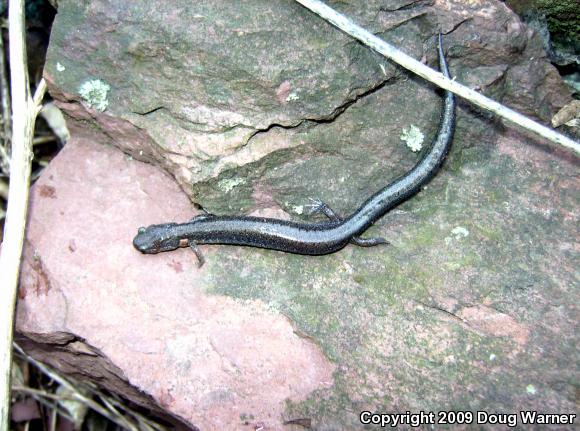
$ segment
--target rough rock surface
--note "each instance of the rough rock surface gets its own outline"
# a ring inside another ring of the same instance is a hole
[[[117,2],[61,2],[46,67],[52,93],[70,116],[74,136],[90,128],[95,142],[113,144],[127,153],[160,166],[156,169],[122,157],[107,146],[77,140],[60,155],[35,186],[17,328],[33,352],[65,370],[83,374],[145,405],[159,405],[202,430],[265,426],[281,430],[283,420],[310,419],[314,429],[359,429],[358,413],[363,410],[386,412],[457,410],[575,412],[578,374],[577,328],[578,314],[578,163],[574,156],[506,128],[462,103],[453,149],[443,169],[424,191],[377,222],[368,234],[386,236],[391,247],[363,249],[350,246],[330,256],[309,257],[241,247],[203,246],[208,263],[199,271],[189,250],[142,257],[129,244],[139,224],[189,219],[194,212],[186,196],[217,213],[251,212],[280,217],[307,218],[304,206],[310,196],[322,198],[342,214],[351,211],[369,194],[409,168],[416,158],[399,138],[414,125],[430,140],[439,114],[439,99],[432,87],[402,72],[290,1],[246,1],[239,10],[228,1],[172,2],[171,7],[138,0],[128,9]],[[460,80],[546,122],[570,98],[554,70],[545,60],[540,40],[499,1],[422,1],[333,2],[333,6],[416,57],[435,65],[434,32],[443,29],[453,74]],[[104,113],[80,103],[79,88],[87,79],[100,79],[111,87]],[[163,170],[173,175],[186,193],[180,196]]]
[[[46,74],[52,94],[71,117],[101,131],[113,144],[137,158],[160,165],[171,174],[194,201],[215,212],[246,211],[274,203],[293,215],[300,199],[321,189],[332,190],[334,175],[319,177],[322,170],[361,171],[358,186],[367,190],[375,187],[374,179],[384,171],[368,167],[368,158],[350,160],[350,154],[372,154],[392,168],[408,153],[398,137],[411,123],[430,133],[438,115],[438,107],[432,91],[421,93],[407,84],[408,74],[290,0],[248,1],[238,5],[227,0],[149,2],[135,0],[128,9],[123,2],[65,0],[60,3],[47,58]],[[435,33],[443,31],[451,68],[458,80],[548,123],[554,113],[570,100],[556,70],[547,62],[540,38],[500,1],[359,0],[332,4],[340,11],[352,17],[356,22],[418,59],[436,65]],[[82,85],[95,79],[110,87],[105,112],[89,108],[79,93]],[[470,125],[458,144],[464,146],[480,138]],[[300,177],[303,181],[278,181],[277,167]],[[307,159],[312,168],[304,171],[291,164]],[[422,82],[417,85],[426,90],[430,87]]]
[[[116,150],[77,136],[53,161],[33,188],[27,246],[19,296],[18,327],[27,348],[46,361],[69,372],[90,378],[144,406],[155,408],[156,404],[175,416],[202,429],[236,429],[247,417],[253,424],[261,422],[273,427],[279,426],[287,399],[298,401],[312,391],[330,386],[334,367],[313,342],[297,335],[287,317],[258,300],[239,300],[204,293],[203,275],[190,252],[185,250],[163,256],[145,256],[135,251],[131,243],[137,225],[158,221],[160,217],[185,218],[193,213],[192,206],[176,184],[152,167],[125,157]]]

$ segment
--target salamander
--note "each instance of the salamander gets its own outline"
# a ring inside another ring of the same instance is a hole
[[[361,246],[372,246],[389,243],[384,238],[361,238],[360,235],[382,216],[405,200],[419,192],[424,185],[434,176],[442,164],[451,146],[455,127],[455,115],[456,104],[454,95],[448,91],[444,91],[442,111],[437,134],[424,154],[412,169],[394,180],[371,196],[355,211],[347,217],[341,219],[326,203],[316,200],[313,206],[313,212],[321,212],[328,217],[328,221],[312,222],[297,222],[264,217],[203,214],[196,216],[186,223],[171,223],[157,224],[139,228],[138,232],[133,241],[134,247],[143,253],[156,253],[173,250],[183,246],[190,246],[198,257],[201,266],[203,259],[197,244],[220,244],[258,247],[305,255],[321,255],[336,252],[351,243]],[[449,72],[443,51],[442,36],[439,35],[438,53],[440,71],[449,79]]]

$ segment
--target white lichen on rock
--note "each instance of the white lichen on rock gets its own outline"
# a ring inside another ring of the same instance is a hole
[[[241,184],[245,183],[245,180],[242,178],[235,178],[231,179],[224,179],[218,182],[218,187],[223,191],[226,193],[230,192],[233,188]]]
[[[299,98],[298,94],[295,92],[291,92],[286,98],[286,102],[297,101]]]
[[[460,226],[458,226],[453,229],[452,229],[451,233],[458,239],[463,237],[467,237],[469,235],[469,231],[465,228]]]
[[[62,72],[66,70],[65,66],[63,65],[59,62],[58,61],[56,65],[56,69],[58,72]]]
[[[465,237],[469,236],[469,231],[465,228],[461,226],[457,226],[451,230],[451,234],[452,236],[445,237],[445,241],[446,245],[450,245],[454,240],[458,240]]]
[[[299,215],[302,215],[304,212],[304,206],[302,205],[295,205],[291,207],[293,212]]]
[[[405,144],[414,152],[419,152],[422,148],[422,144],[424,140],[424,135],[416,125],[412,125],[408,128],[403,129],[402,133],[399,138],[407,143]]]
[[[96,109],[102,112],[105,111],[108,106],[107,94],[110,89],[110,86],[104,82],[98,79],[86,81],[79,87],[79,93],[87,105]]]

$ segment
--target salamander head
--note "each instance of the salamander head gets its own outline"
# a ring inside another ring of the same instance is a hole
[[[180,238],[176,236],[174,231],[172,228],[178,224],[175,223],[167,223],[163,224],[151,225],[147,227],[142,227],[138,229],[138,233],[133,240],[133,244],[136,249],[143,253],[149,254],[153,254],[165,251],[175,250],[179,247],[181,242]]]

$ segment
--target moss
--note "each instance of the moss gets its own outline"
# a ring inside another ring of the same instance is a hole
[[[475,222],[473,225],[479,234],[483,236],[487,239],[491,241],[499,241],[503,239],[503,234],[497,225],[491,226],[482,224],[482,223]]]
[[[431,246],[435,242],[437,238],[441,236],[441,232],[439,228],[432,224],[423,224],[420,228],[415,231],[412,240],[414,247],[422,247]]]
[[[578,4],[577,0],[560,0],[556,1],[550,0],[538,0],[538,9],[546,15],[550,32],[555,35],[561,35],[572,40],[576,40],[580,39],[580,15],[578,12]]]
[[[580,14],[578,14],[578,4],[577,0],[560,0],[556,1],[550,0],[535,0],[531,1],[525,0],[509,0],[507,3],[513,10],[522,15],[532,12],[540,13],[546,16],[548,28],[553,38],[557,39],[563,39],[577,44],[580,39]]]

